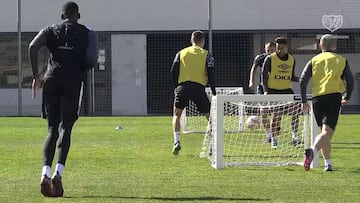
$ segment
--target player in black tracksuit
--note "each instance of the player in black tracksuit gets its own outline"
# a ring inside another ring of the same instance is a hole
[[[48,131],[44,146],[44,164],[42,172],[41,185],[41,191],[44,196],[51,196],[56,197],[63,196],[63,190],[61,180],[63,170],[70,147],[70,140],[72,128],[78,117],[82,94],[82,81],[86,71],[94,67],[97,62],[97,55],[98,51],[95,32],[82,25],[77,22],[80,17],[77,4],[73,2],[68,2],[63,6],[62,22],[43,29],[39,32],[31,42],[29,46],[29,54],[33,75],[33,97],[35,97],[40,84],[40,80],[38,72],[37,56],[41,47],[46,45],[50,53],[50,57],[48,63],[46,72],[44,76],[43,97],[43,113],[46,117],[48,122]],[[50,172],[56,148],[56,143],[59,138],[59,152],[58,161],[55,168],[54,175],[50,182]]]

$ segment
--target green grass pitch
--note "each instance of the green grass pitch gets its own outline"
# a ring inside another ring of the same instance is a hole
[[[63,183],[65,191],[63,198],[46,198],[41,195],[39,186],[42,163],[42,148],[46,131],[46,121],[36,117],[0,117],[0,202],[108,202],[360,202],[360,128],[359,123],[360,115],[341,115],[336,133],[333,139],[332,161],[335,172],[322,172],[323,160],[319,161],[322,167],[305,172],[302,166],[273,167],[236,167],[217,170],[211,168],[208,160],[199,158],[203,135],[199,134],[181,135],[182,149],[178,157],[171,155],[173,140],[171,124],[171,117],[81,117],[74,126],[71,148],[63,176]],[[123,130],[115,130],[116,125],[121,125]]]

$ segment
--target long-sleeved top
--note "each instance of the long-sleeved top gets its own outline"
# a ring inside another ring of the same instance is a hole
[[[305,65],[305,67],[300,77],[300,85],[301,97],[302,103],[303,103],[307,102],[306,91],[308,82],[313,75],[312,59]],[[341,76],[340,75],[341,79],[346,81],[346,93],[344,96],[345,99],[348,100],[350,99],[353,88],[354,82],[353,76],[347,60],[346,59],[345,66],[345,67]]]

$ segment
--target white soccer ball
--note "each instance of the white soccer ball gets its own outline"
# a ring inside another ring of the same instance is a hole
[[[253,130],[259,128],[261,123],[260,124],[260,120],[258,116],[251,116],[247,118],[246,123],[246,127]]]

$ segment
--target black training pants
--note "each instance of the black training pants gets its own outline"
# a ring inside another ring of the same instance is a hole
[[[82,83],[80,79],[64,79],[50,78],[45,81],[43,92],[43,105],[48,123],[48,131],[44,146],[44,165],[52,165],[53,160],[56,148],[56,144],[59,138],[58,146],[59,150],[58,163],[65,165],[66,159],[69,151],[71,139],[70,141],[72,127],[77,119],[81,101]]]

